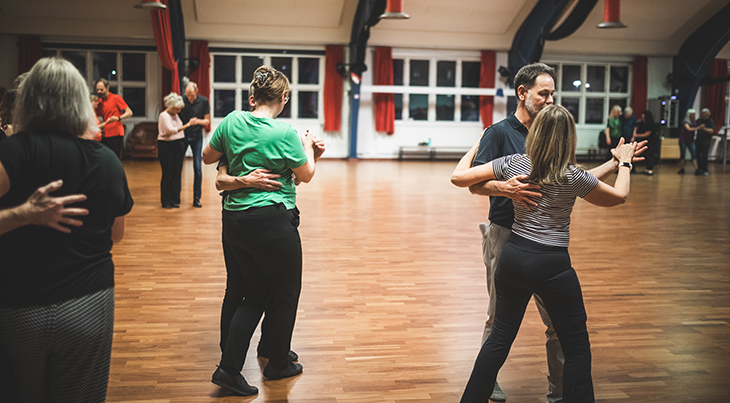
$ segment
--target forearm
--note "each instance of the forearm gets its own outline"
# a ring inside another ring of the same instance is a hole
[[[485,196],[504,196],[500,188],[502,181],[490,180],[488,181],[482,182],[469,186],[469,191],[473,194]]]
[[[25,213],[24,204],[16,207],[0,210],[0,235],[4,234],[29,224],[29,222]]]
[[[614,184],[614,188],[619,196],[625,201],[629,194],[630,188],[630,172],[631,170],[627,167],[621,167],[619,169],[617,178]]]
[[[226,174],[220,174],[220,172],[216,178],[215,185],[217,190],[222,191],[230,191],[239,189],[247,187],[252,187],[248,182],[246,177],[236,177]]]
[[[464,179],[464,172],[471,168],[479,146],[480,142],[478,142],[471,147],[471,148],[460,160],[454,170],[452,174],[451,180],[454,185],[461,187],[466,186],[460,184]]]
[[[127,108],[122,114],[119,118],[120,120],[125,119],[126,119],[133,116],[133,113],[131,109],[129,108]]]
[[[615,172],[618,167],[618,162],[614,157],[604,163],[588,171],[599,179],[599,180],[604,181],[614,172]]]

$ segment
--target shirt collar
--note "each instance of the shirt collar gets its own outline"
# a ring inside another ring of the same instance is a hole
[[[507,117],[507,120],[513,128],[514,129],[527,136],[528,130],[519,120],[515,115],[516,114],[512,113]]]

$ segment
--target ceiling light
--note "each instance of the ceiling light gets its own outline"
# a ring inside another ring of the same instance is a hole
[[[142,0],[142,2],[134,6],[135,8],[151,10],[160,10],[165,9],[168,7],[166,5],[158,1],[150,0]]]

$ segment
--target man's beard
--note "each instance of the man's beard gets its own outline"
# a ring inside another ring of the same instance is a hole
[[[533,97],[532,97],[530,92],[528,90],[525,102],[525,107],[530,117],[534,119],[540,111],[535,105]]]

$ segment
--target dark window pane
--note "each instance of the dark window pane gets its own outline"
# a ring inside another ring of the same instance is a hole
[[[446,61],[437,61],[437,87],[455,87],[455,78],[456,62]]]
[[[272,67],[278,70],[287,76],[290,82],[292,81],[292,57],[272,57],[271,59],[272,63]]]
[[[144,117],[146,114],[146,88],[124,87],[122,96],[124,100],[132,111],[136,117]]]
[[[54,49],[43,49],[42,52],[42,57],[56,57],[57,55],[57,51]]]
[[[291,92],[288,96],[290,97],[290,101],[286,103],[282,111],[278,116],[278,117],[283,118],[291,118],[291,106],[292,104],[291,99],[294,95]]]
[[[574,97],[563,97],[560,104],[564,107],[573,115],[575,122],[579,122],[580,98]]]
[[[146,59],[144,53],[122,53],[122,60],[123,66],[122,75],[122,80],[127,81],[146,81],[145,67],[146,65],[145,61]]]
[[[604,120],[604,98],[586,98],[586,109],[585,124],[602,124],[606,123]]]
[[[214,92],[214,117],[224,117],[234,110],[235,106],[235,90],[220,90],[216,89]]]
[[[517,97],[515,96],[508,96],[507,99],[507,115],[511,114],[516,112],[517,104]]]
[[[436,119],[439,121],[453,121],[454,119],[455,99],[454,95],[437,95],[436,104]]]
[[[299,91],[298,98],[299,103],[298,107],[299,111],[298,118],[318,118],[318,92],[314,91]]]
[[[118,94],[118,91],[116,86],[111,86],[110,84],[109,92],[114,94]]]
[[[471,95],[462,95],[461,100],[461,121],[465,122],[468,121],[479,121],[480,118],[479,113],[479,107],[480,97]]]
[[[254,56],[242,56],[242,82],[250,83],[253,79],[255,70],[263,64],[263,58]]]
[[[481,70],[481,62],[462,62],[462,82],[461,86],[467,88],[478,88],[479,86]]]
[[[82,77],[86,78],[86,60],[87,52],[83,51],[62,51],[62,57],[70,62],[78,69],[82,76]]]
[[[587,66],[587,82],[585,83],[585,87],[587,92],[605,92],[605,66]]]
[[[104,78],[110,81],[117,81],[117,53],[95,52],[93,55],[93,75],[95,80],[98,78]]]
[[[229,56],[216,55],[214,58],[214,82],[235,82],[235,56]]]
[[[398,120],[402,120],[403,104],[403,94],[394,94],[395,115],[395,119]]]
[[[403,73],[404,65],[404,59],[393,59],[393,85],[403,85],[404,81]]]
[[[610,92],[624,93],[628,93],[628,67],[610,67]]]
[[[250,111],[251,109],[249,102],[249,98],[248,100],[249,95],[247,90],[242,90],[241,93],[241,110],[244,111]]]
[[[577,66],[563,65],[562,78],[562,91],[580,91],[581,81],[581,67]]]
[[[410,86],[429,86],[429,60],[410,60]]]
[[[298,65],[299,69],[298,74],[298,84],[319,84],[319,59],[315,58],[301,58],[301,56],[298,60]]]
[[[618,105],[621,107],[622,111],[625,109],[628,104],[628,99],[626,98],[610,98],[609,101],[609,107],[613,109],[613,106]],[[634,110],[634,114],[638,113]],[[642,112],[638,112],[639,114]]]
[[[409,114],[410,120],[428,120],[428,94],[410,94],[409,97]]]

